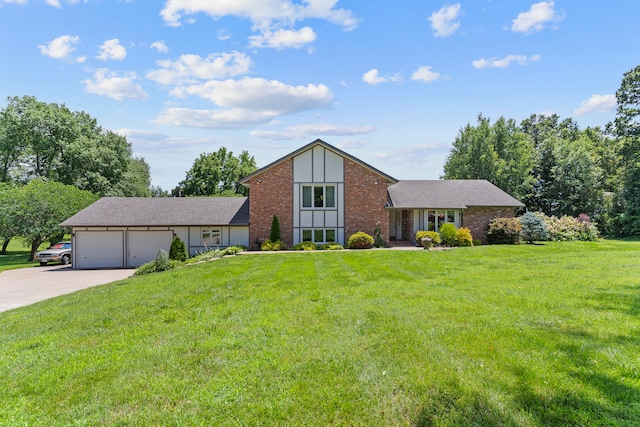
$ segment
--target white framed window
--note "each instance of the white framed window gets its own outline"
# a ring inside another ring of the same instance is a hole
[[[428,211],[424,211],[424,220],[427,230],[432,231],[439,231],[440,226],[445,223],[451,223],[458,227],[459,221],[459,212],[454,210],[430,210]]]
[[[211,246],[219,246],[221,243],[221,233],[220,229],[202,229],[202,246],[208,247]]]
[[[331,243],[336,242],[336,229],[302,229],[302,241],[310,241],[314,243]]]
[[[336,203],[335,201],[336,197],[335,185],[302,185],[302,208],[336,208]]]

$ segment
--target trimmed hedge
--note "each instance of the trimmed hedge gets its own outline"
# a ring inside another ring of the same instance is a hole
[[[352,249],[371,249],[374,245],[374,240],[372,236],[361,231],[353,234],[348,238],[347,244],[347,248]]]

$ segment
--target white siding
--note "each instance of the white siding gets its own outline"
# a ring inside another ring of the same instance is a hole
[[[304,152],[299,155],[294,157],[294,182],[311,182],[313,178],[312,177],[312,171],[313,167],[312,160],[312,152],[313,151],[309,150]]]
[[[323,147],[317,146],[313,148],[313,183],[321,183],[325,181],[324,166],[325,168],[325,151],[326,151]]]
[[[325,178],[326,182],[343,182],[344,176],[344,159],[331,151],[325,150],[325,168],[326,174]]]

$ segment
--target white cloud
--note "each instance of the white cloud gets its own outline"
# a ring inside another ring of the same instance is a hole
[[[100,47],[100,52],[96,59],[103,60],[122,60],[126,57],[127,53],[125,47],[120,44],[118,39],[112,39],[104,42]]]
[[[147,99],[148,95],[139,84],[136,84],[137,75],[133,72],[120,76],[115,72],[110,71],[106,69],[98,69],[95,73],[94,78],[83,81],[86,92],[106,96],[119,101],[125,99]]]
[[[164,41],[156,41],[151,44],[151,47],[157,51],[161,53],[166,53],[170,50]]]
[[[40,52],[45,55],[57,59],[69,59],[70,56],[76,49],[75,45],[79,43],[80,39],[76,36],[64,35],[54,39],[45,45],[39,45]]]
[[[611,94],[603,95],[593,94],[589,99],[582,102],[580,107],[573,112],[574,115],[579,116],[594,112],[609,112],[615,110],[617,107],[617,100],[615,96]]]
[[[460,2],[450,6],[445,6],[432,14],[428,19],[431,22],[431,26],[436,37],[445,37],[453,34],[460,27],[460,23],[458,20],[461,8]]]
[[[217,36],[218,40],[223,41],[225,41],[231,39],[232,36],[230,32],[226,29],[220,29],[219,31],[218,29]]]
[[[149,72],[146,77],[164,85],[170,85],[189,84],[194,83],[200,80],[206,80],[219,79],[246,74],[248,73],[252,64],[251,59],[245,54],[234,51],[230,53],[226,53],[212,54],[205,58],[191,54],[181,55],[176,61],[164,60],[155,62],[160,68]]]
[[[268,29],[262,30],[260,35],[253,36],[249,37],[251,47],[264,48],[266,47],[278,49],[289,48],[300,48],[316,40],[316,33],[309,27],[305,27],[299,30],[292,30],[278,29],[274,31]]]
[[[28,4],[28,0],[0,0],[0,3],[17,4]],[[61,2],[58,0],[45,0],[45,2],[49,5],[57,8],[61,8]],[[80,2],[80,0],[66,0],[66,3],[72,4],[76,4]],[[88,0],[84,0],[85,4]]]
[[[472,64],[476,69],[493,68],[508,68],[511,64],[511,63],[515,62],[522,66],[527,65],[532,62],[536,62],[540,60],[540,55],[533,55],[528,57],[525,55],[509,55],[504,58],[500,59],[494,58],[487,59],[483,58],[473,61]]]
[[[376,85],[381,83],[392,82],[400,82],[401,78],[399,74],[394,75],[389,77],[383,77],[379,75],[379,71],[376,69],[371,69],[362,76],[362,80],[367,83],[371,85]]]
[[[302,139],[311,136],[316,137],[321,135],[332,136],[348,136],[366,134],[373,132],[376,128],[372,126],[345,126],[326,124],[309,124],[305,125],[288,126],[285,131],[251,131],[250,135],[264,139],[277,140],[281,140]]]
[[[208,110],[195,110],[184,108],[170,108],[164,111],[159,117],[155,119],[155,123],[208,128],[216,128],[225,129],[246,127],[269,122],[279,116],[293,114],[304,111],[325,108],[329,106],[332,100],[333,96],[329,88],[323,85],[291,86],[278,81],[246,77],[239,80],[228,79],[223,81],[209,81],[203,84],[179,87],[173,90],[171,94],[176,97],[196,96],[209,101],[221,108]]]
[[[432,71],[430,66],[422,66],[412,74],[412,80],[418,81],[422,81],[427,83],[431,82],[436,81],[442,78],[441,74],[436,72]]]
[[[555,11],[555,5],[554,1],[544,1],[532,5],[529,11],[520,13],[517,18],[512,21],[512,31],[528,34],[543,30],[548,23],[556,22],[564,19],[564,13]]]

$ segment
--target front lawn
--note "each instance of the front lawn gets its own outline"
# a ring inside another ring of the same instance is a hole
[[[434,426],[487,425],[547,426],[564,425],[639,425],[640,417],[640,242],[607,241],[462,248],[443,252],[374,250],[243,255],[105,285],[0,314],[0,425],[170,425],[235,426],[274,425]]]
[[[0,271],[34,266],[38,265],[28,261],[30,249],[17,239],[12,239],[8,245],[6,254],[0,254]]]

